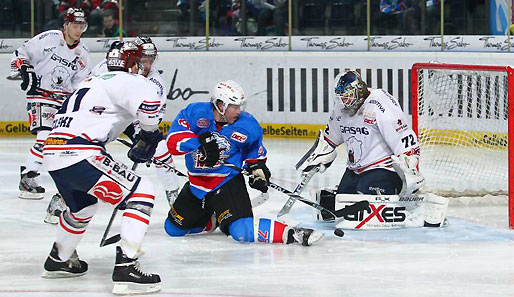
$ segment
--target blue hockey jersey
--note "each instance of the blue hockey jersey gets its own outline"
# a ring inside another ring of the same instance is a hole
[[[235,170],[228,167],[222,163],[229,163],[241,167],[247,164],[261,160],[266,160],[266,150],[262,143],[262,129],[255,118],[247,112],[242,112],[236,121],[232,124],[218,125],[215,121],[211,102],[200,102],[190,104],[179,113],[173,122],[167,136],[167,145],[170,152],[174,155],[186,155],[185,160],[192,192],[199,198],[203,198],[206,194],[215,190],[239,173]],[[200,156],[198,135],[210,131],[216,138],[220,153],[220,160],[214,167],[208,167],[200,161]]]

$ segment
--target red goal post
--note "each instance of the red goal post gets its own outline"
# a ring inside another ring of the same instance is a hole
[[[411,70],[412,96],[412,125],[420,140],[421,153],[420,164],[420,171],[425,175],[427,186],[426,190],[446,196],[480,196],[489,194],[496,195],[508,195],[509,227],[514,230],[514,70],[509,66],[498,66],[426,63],[415,63]]]

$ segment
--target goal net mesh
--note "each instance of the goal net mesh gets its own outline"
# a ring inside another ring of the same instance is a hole
[[[480,196],[489,194],[496,195],[508,195],[508,80],[506,72],[496,71],[445,69],[429,69],[419,68],[417,74],[417,127],[421,151],[419,169],[426,179],[425,190],[447,196]]]

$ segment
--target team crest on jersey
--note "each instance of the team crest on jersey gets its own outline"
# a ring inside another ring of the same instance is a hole
[[[394,130],[399,133],[404,131],[407,130],[408,126],[407,124],[403,123],[401,119],[398,119],[397,124],[398,125],[396,129]]]
[[[70,75],[66,69],[66,68],[61,66],[57,66],[53,71],[51,75],[52,77],[52,85],[51,83],[52,88],[57,89],[62,89],[68,79],[69,79]]]
[[[246,141],[247,137],[247,136],[241,133],[237,132],[233,132],[230,138],[238,142],[243,143]]]
[[[346,141],[345,142],[347,146],[348,156],[348,162],[351,164],[355,164],[359,162],[361,160],[362,156],[362,141],[352,136]]]
[[[190,128],[190,126],[188,122],[184,119],[178,119],[178,124],[189,130]]]
[[[96,114],[101,115],[106,109],[105,107],[101,106],[93,106],[89,111],[94,114]]]
[[[200,128],[208,128],[210,125],[210,121],[208,119],[204,118],[201,118],[197,120],[196,125]]]
[[[218,146],[219,156],[219,161],[212,167],[218,167],[229,157],[229,153],[231,149],[231,144],[229,140],[223,135],[221,135],[217,132],[212,132],[212,136],[216,138],[216,141]],[[204,157],[202,153],[198,151],[195,155],[195,168],[208,168],[203,161],[202,161]]]

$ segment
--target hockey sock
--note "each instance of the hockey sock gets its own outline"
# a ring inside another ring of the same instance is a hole
[[[67,208],[60,216],[59,223],[57,227],[56,243],[58,244],[58,254],[60,259],[64,261],[68,260],[81,240],[89,222],[96,211],[98,203],[88,206],[77,212],[73,213]]]
[[[121,222],[121,246],[125,254],[130,258],[136,258],[148,227],[151,214],[154,204],[155,196],[152,194],[137,193],[132,194],[128,201],[126,209],[123,214]]]
[[[236,241],[247,242],[253,242],[255,241],[263,243],[284,243],[284,235],[287,225],[281,223],[273,220],[262,218],[249,218],[242,218],[235,221],[229,226],[229,231],[231,235]]]
[[[26,173],[30,171],[39,172],[42,165],[43,157],[43,146],[50,132],[51,131],[39,131],[36,137],[36,143],[31,147],[28,155],[26,161],[26,170],[22,173]]]

